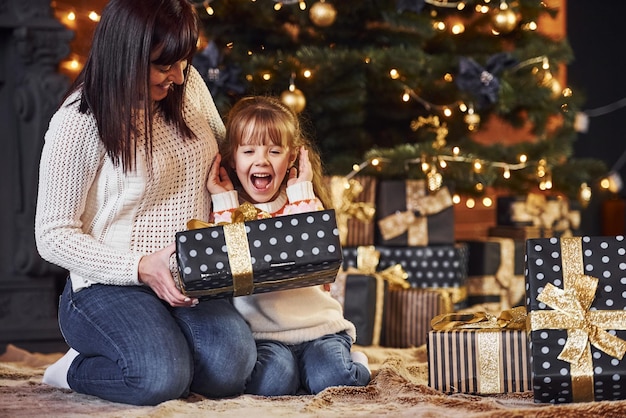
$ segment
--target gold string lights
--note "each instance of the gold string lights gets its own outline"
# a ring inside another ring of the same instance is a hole
[[[88,6],[84,5],[79,0],[54,0],[51,4],[55,18],[67,28],[74,32],[75,36],[70,44],[71,50],[70,54],[59,65],[60,71],[71,79],[75,78],[83,67],[90,47],[90,42],[96,25],[100,20],[100,12],[107,1],[101,0],[93,2]]]

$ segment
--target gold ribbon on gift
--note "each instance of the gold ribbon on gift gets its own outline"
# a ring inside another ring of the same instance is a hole
[[[346,245],[348,234],[348,220],[352,218],[365,223],[371,222],[375,214],[376,210],[374,204],[365,202],[354,202],[355,198],[363,191],[363,186],[356,179],[337,176],[332,176],[330,186],[332,203],[335,210],[337,224],[340,236],[340,245]]]
[[[231,216],[231,223],[241,223],[254,220],[271,218],[270,214],[262,210],[257,208],[252,204],[248,202],[244,202],[234,210]],[[210,227],[227,225],[228,223],[224,222],[216,223],[210,223],[196,219],[192,219],[187,222],[188,230],[198,229]]]
[[[410,284],[407,280],[408,276],[400,264],[393,265],[381,271],[377,271],[380,258],[380,252],[373,246],[359,246],[357,249],[357,260],[356,267],[350,267],[342,271],[340,274],[345,275],[353,274],[370,275],[376,278],[376,294],[375,311],[372,341],[372,345],[379,345],[382,327],[383,311],[384,313],[385,282],[388,283],[389,289],[410,288]]]
[[[445,186],[432,194],[426,194],[425,180],[405,180],[406,188],[405,192],[406,200],[406,211],[399,211],[380,219],[378,223],[379,229],[384,240],[392,239],[407,232],[407,244],[410,246],[423,246],[428,245],[428,239],[427,216],[433,215],[438,213],[449,207],[453,204],[449,190]]]
[[[525,306],[522,306],[502,311],[498,317],[486,312],[458,313],[448,313],[438,315],[431,320],[431,326],[433,330],[442,331],[456,329],[507,329],[522,330],[526,329],[527,314]]]
[[[544,195],[536,193],[529,193],[524,202],[516,202],[511,205],[511,220],[521,222],[532,222],[533,226],[553,230],[558,233],[560,237],[572,237],[572,229],[577,229],[580,225],[580,211],[570,211],[569,204],[567,199],[559,196],[555,199],[549,199]]]
[[[515,242],[512,238],[489,237],[485,241],[490,242],[498,243],[500,250],[500,263],[497,270],[494,275],[473,276],[468,279],[468,291],[469,295],[487,296],[492,295],[496,295],[500,297],[500,301],[498,311],[508,310],[521,300],[525,294],[525,283],[523,275],[515,275]]]
[[[466,285],[458,287],[424,287],[420,289],[422,289],[437,292],[441,296],[442,306],[443,311],[447,313],[455,311],[455,305],[458,303],[467,299],[467,287]]]
[[[508,310],[502,311],[499,317],[483,312],[477,312],[468,314],[454,313],[438,315],[431,320],[431,327],[436,331],[469,330],[481,331],[476,333],[476,365],[479,372],[479,392],[485,394],[502,393],[500,357],[502,330],[524,330],[526,326],[526,307],[517,307]]]
[[[188,221],[187,226],[189,230],[218,226],[223,227],[225,241],[228,249],[228,257],[233,279],[233,296],[242,296],[252,294],[254,288],[253,271],[250,250],[244,222],[259,219],[271,218],[270,214],[259,209],[250,203],[244,202],[232,213],[232,223],[223,223],[215,224],[209,223],[195,219]]]
[[[626,330],[626,310],[589,310],[594,299],[599,279],[584,274],[582,243],[580,236],[560,239],[563,274],[563,289],[558,288],[549,282],[536,299],[554,310],[531,311],[528,317],[528,328],[532,331],[544,329],[566,329],[568,337],[564,347],[557,359],[570,362],[570,372],[572,383],[572,394],[574,402],[588,402],[594,400],[594,372],[590,344],[602,351],[620,360],[626,352],[626,342],[618,337],[611,334],[605,330]]]

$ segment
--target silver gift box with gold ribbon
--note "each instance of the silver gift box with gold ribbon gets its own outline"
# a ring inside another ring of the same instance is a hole
[[[343,259],[334,209],[278,217],[237,222],[181,231],[176,234],[176,254],[179,272],[178,287],[186,295],[203,299],[247,295],[317,285],[334,282]]]

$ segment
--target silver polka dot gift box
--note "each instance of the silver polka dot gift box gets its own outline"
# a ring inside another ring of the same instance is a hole
[[[530,343],[533,392],[535,401],[543,403],[563,403],[626,399],[626,332],[626,242],[623,236],[607,237],[585,237],[529,239],[526,243],[526,261],[527,329],[530,333]]]
[[[343,260],[334,210],[320,211],[206,227],[178,232],[176,236],[176,253],[180,276],[178,286],[185,295],[204,299],[245,295],[317,285],[334,282]]]

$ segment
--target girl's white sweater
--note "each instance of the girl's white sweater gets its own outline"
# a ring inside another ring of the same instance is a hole
[[[344,318],[341,304],[319,285],[301,288],[235,297],[234,305],[249,323],[255,339],[280,341],[286,344],[296,344],[314,340],[325,335],[346,331],[356,342],[356,330],[354,325]],[[270,214],[274,217],[323,209],[319,200],[315,197],[311,182],[301,182],[282,190],[274,201],[255,204],[258,209]],[[214,209],[217,213],[216,220],[229,222],[231,218],[230,214],[240,204],[237,191],[232,191],[212,195]]]

